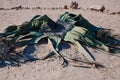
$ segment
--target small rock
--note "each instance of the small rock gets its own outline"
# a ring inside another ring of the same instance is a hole
[[[24,9],[31,9],[28,7],[24,7]]]
[[[52,10],[56,9],[54,8],[53,6]]]
[[[58,7],[54,7],[54,9],[58,9]]]
[[[115,12],[109,12],[110,15],[115,15],[117,13]]]
[[[105,9],[105,7],[101,5],[94,5],[92,6],[88,9],[99,11],[103,12]]]
[[[77,9],[78,7],[78,3],[76,1],[72,1],[70,4],[69,8],[73,9]]]
[[[64,9],[68,9],[67,4],[66,6],[65,4]]]
[[[36,9],[40,9],[40,7],[36,7]]]
[[[5,8],[0,8],[0,10],[3,10]]]
[[[17,9],[15,10],[22,9],[23,9],[22,5],[20,5],[16,7],[12,7],[11,9]]]
[[[113,15],[120,14],[120,11],[116,12],[109,12],[110,15]]]
[[[120,14],[120,11],[116,13],[116,14]]]

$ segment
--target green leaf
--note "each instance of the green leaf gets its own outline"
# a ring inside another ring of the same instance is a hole
[[[32,31],[31,32],[25,35],[20,35],[22,36],[17,37],[15,41],[17,42],[22,39],[28,39],[26,38],[30,39],[28,38],[33,38],[37,36],[42,36],[43,34],[43,33]]]
[[[67,33],[65,36],[64,40],[67,41],[68,41],[77,46],[80,53],[89,60],[94,61],[94,58],[82,47],[78,41],[75,41],[80,39],[80,37],[84,36],[80,34],[75,32],[70,31],[68,32]]]
[[[100,30],[101,29],[93,25],[81,15],[82,14],[77,15],[67,12],[63,13],[65,14],[60,15],[60,17],[58,19],[65,22],[72,24],[75,26],[83,27],[86,28],[91,31],[96,32]]]
[[[41,36],[37,36],[33,38],[32,37],[31,43],[37,43],[42,39],[48,37],[45,35],[39,35]]]
[[[19,46],[20,47],[31,44],[36,44],[42,39],[48,37],[45,35],[38,35],[40,36],[36,36],[28,40],[23,40],[18,42],[20,43]]]
[[[86,58],[91,61],[95,61],[94,57],[88,52],[87,52],[83,46],[77,41],[74,43],[78,48],[78,51]]]
[[[83,38],[83,35],[80,33],[74,30],[74,27],[72,30],[67,32],[64,38],[65,41],[75,42],[75,40],[78,40]],[[85,34],[84,32],[83,34]]]
[[[50,36],[50,38],[48,38],[48,45],[50,46],[51,50],[58,54],[63,60],[63,64],[62,62],[63,67],[64,67],[68,66],[68,62],[60,52],[61,45],[60,47],[61,38],[53,36]]]
[[[37,15],[33,17],[30,21],[31,22],[40,18],[41,16],[42,15]]]
[[[9,26],[4,30],[4,34],[3,35],[7,37],[14,37],[16,32],[19,30],[18,26]]]
[[[74,27],[71,31],[67,32],[64,39],[66,41],[75,42],[75,40],[77,40],[84,43],[85,44],[91,47],[95,47],[100,49],[108,51],[108,47],[101,42],[95,39],[93,34],[86,29],[82,27]]]
[[[50,39],[53,45],[54,49],[58,51],[59,52],[60,51],[60,47],[61,39],[60,37],[53,36],[49,36]]]
[[[37,43],[42,39],[47,37],[47,35],[42,34],[44,33],[36,32],[33,31],[25,35],[23,35],[15,38],[14,37],[12,41],[18,42],[20,46],[23,46],[31,44]]]
[[[9,26],[3,31],[6,33],[12,32],[16,30],[17,28],[17,26],[13,25],[14,26]]]

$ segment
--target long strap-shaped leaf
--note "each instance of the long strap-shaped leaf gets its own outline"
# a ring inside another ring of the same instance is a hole
[[[68,41],[77,46],[80,53],[89,60],[94,61],[93,55],[92,57],[83,47],[82,47],[78,41],[75,40],[80,40],[80,37],[81,39],[83,35],[80,34],[73,31],[69,31],[69,33],[68,31],[64,38],[65,41]],[[74,33],[74,34],[73,35],[73,33]]]
[[[36,36],[42,36],[43,34],[43,33],[32,31],[31,32],[25,35],[20,36],[19,35],[15,41],[17,42],[22,39],[32,38]]]
[[[49,38],[48,39],[48,45],[50,46],[51,50],[58,54],[63,60],[63,64],[62,62],[63,67],[66,67],[68,64],[68,62],[60,52],[60,46],[61,38],[57,37],[51,37]]]
[[[39,32],[32,32],[28,34],[20,37],[15,41],[20,43],[20,46],[29,45],[30,44],[37,43],[42,39],[47,37],[47,35],[42,34]],[[32,39],[29,39],[30,38]],[[27,39],[28,39],[28,40],[27,41]],[[20,41],[19,42],[19,40],[20,40]]]
[[[20,44],[18,46],[20,47],[31,44],[36,44],[37,43],[42,39],[48,37],[44,35],[40,36],[34,37],[33,38],[29,40],[25,40],[18,43]]]
[[[84,47],[77,41],[74,43],[78,48],[78,51],[89,60],[91,61],[95,61],[95,59],[90,53],[86,51]]]
[[[81,15],[82,14],[77,15],[67,12],[63,13],[65,14],[60,15],[59,20],[72,24],[76,26],[80,26],[81,28],[81,26],[88,29],[89,30],[95,32],[93,31],[97,31],[101,29],[93,25]]]

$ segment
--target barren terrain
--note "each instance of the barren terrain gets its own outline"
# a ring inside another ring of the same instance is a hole
[[[24,22],[29,20],[36,15],[43,15],[45,14],[55,21],[56,21],[59,15],[67,11],[73,13],[77,14],[81,14],[88,20],[93,24],[99,27],[101,27],[114,30],[111,32],[114,34],[120,35],[120,14],[109,14],[112,13],[119,13],[120,11],[120,0],[75,0],[77,1],[79,5],[79,9],[74,9],[76,10],[70,9],[63,9],[58,7],[64,7],[64,5],[69,4],[71,0],[23,0],[0,0],[0,32],[3,32],[4,29],[10,25],[14,25],[12,24],[18,25]],[[119,80],[120,74],[120,53],[112,55],[109,53],[103,51],[95,50],[91,49],[89,49],[95,57],[98,62],[102,63],[105,67],[106,68],[98,68],[100,69],[94,68],[90,68],[76,67],[71,64],[70,63],[68,67],[63,68],[61,65],[62,64],[62,60],[57,56],[43,61],[39,60],[33,62],[29,62],[25,64],[23,64],[19,67],[10,67],[10,70],[6,67],[2,68],[0,68],[0,80]],[[50,50],[47,44],[47,42],[45,42],[35,47],[34,46],[35,50],[33,53],[35,53],[39,58],[45,54],[49,53]],[[105,6],[105,10],[104,12],[94,11],[88,10],[89,7],[96,4],[103,5]],[[67,53],[77,53],[77,52],[74,46],[69,47],[63,50],[63,51]],[[21,9],[15,10],[17,9],[11,9],[11,8],[20,6],[21,5],[22,7],[26,7],[29,9]],[[28,52],[32,49],[34,48],[31,48]]]

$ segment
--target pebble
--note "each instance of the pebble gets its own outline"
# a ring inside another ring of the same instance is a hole
[[[0,10],[3,10],[5,8],[0,8]]]
[[[91,10],[94,10],[103,12],[105,10],[105,6],[101,5],[94,5],[88,8]]]
[[[109,12],[110,15],[114,15],[118,14],[119,16],[120,12],[120,11],[116,12]]]
[[[76,1],[72,1],[71,3],[70,1],[70,4],[69,8],[74,9],[78,9],[78,3]]]
[[[22,9],[23,9],[22,5],[20,5],[16,7],[12,7],[11,9],[17,9],[15,10]]]
[[[64,9],[68,9],[67,5],[64,5]]]

